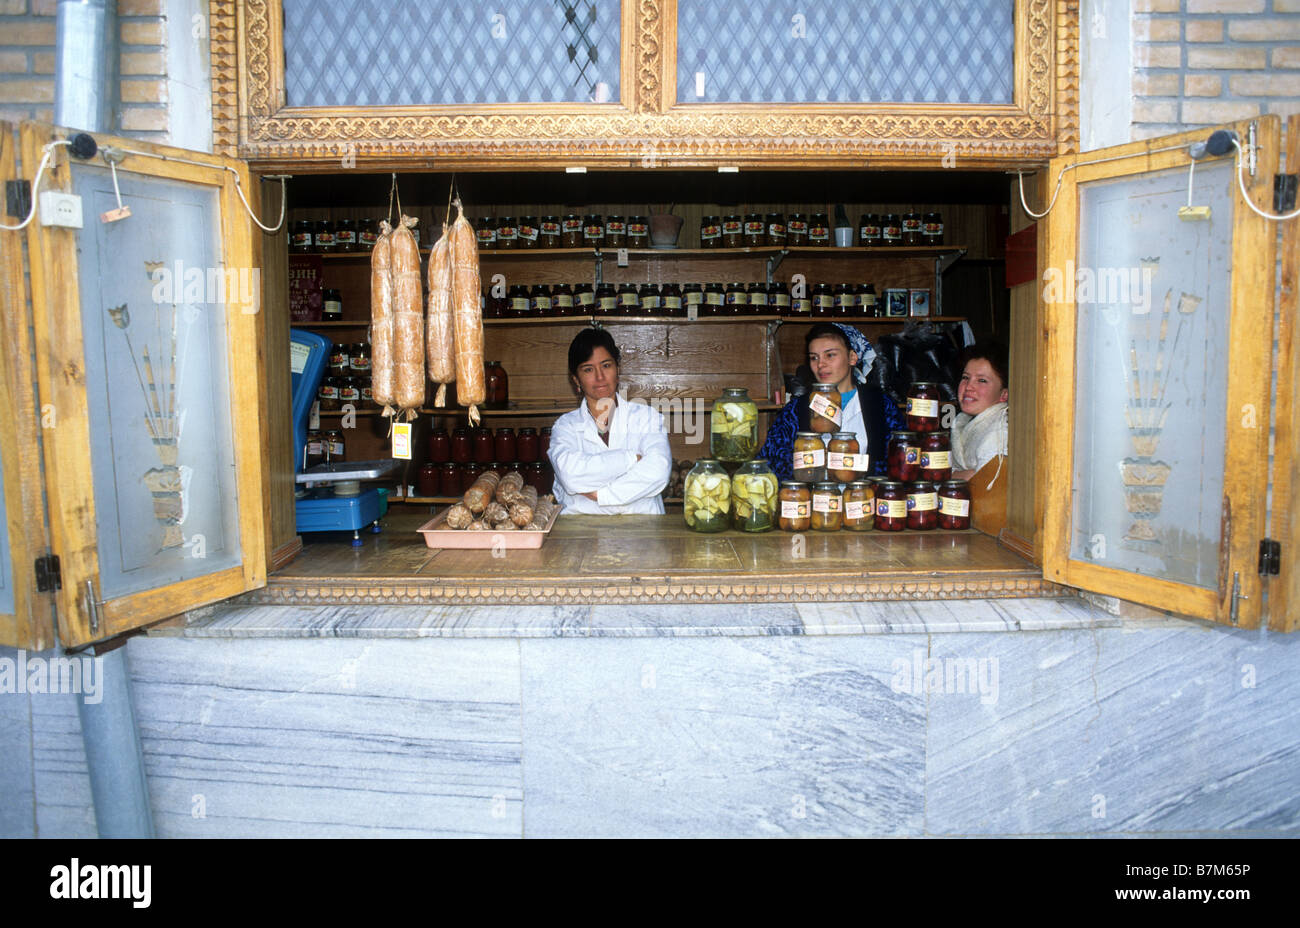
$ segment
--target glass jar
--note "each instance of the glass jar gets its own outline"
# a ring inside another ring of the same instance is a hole
[[[769,312],[769,289],[767,283],[755,282],[749,284],[747,290],[748,315],[762,315]]]
[[[497,219],[496,240],[496,246],[498,250],[515,250],[518,245],[518,229],[515,218],[510,216],[504,216]]]
[[[617,312],[619,300],[618,294],[613,285],[605,282],[596,290],[595,295],[596,302],[592,310],[598,315],[612,315]]]
[[[325,289],[323,292],[322,321],[340,321],[342,317],[342,305],[340,292],[336,289]]]
[[[783,282],[775,281],[768,286],[768,302],[769,312],[782,316],[789,315],[791,308],[791,300],[788,286]]]
[[[626,224],[622,215],[610,215],[605,218],[604,225],[604,247],[613,249],[627,247]]]
[[[843,525],[843,500],[838,484],[834,482],[828,481],[815,484],[812,491],[811,529],[817,531],[839,531]]]
[[[335,249],[334,224],[330,219],[315,221],[313,244],[316,252],[327,253],[333,253]]]
[[[327,430],[322,437],[323,449],[325,457],[325,463],[336,463],[344,461],[346,457],[346,446],[343,434],[338,430]]]
[[[907,487],[907,528],[915,530],[929,530],[937,527],[938,505],[938,498],[935,485],[928,481],[917,481]]]
[[[829,479],[845,483],[864,478],[868,464],[867,455],[860,454],[860,444],[854,432],[834,432],[827,446],[827,471]]]
[[[537,217],[533,216],[525,216],[520,219],[518,226],[518,248],[523,249],[536,249],[541,247],[540,236],[540,230]]]
[[[765,216],[755,213],[745,215],[743,222],[742,244],[746,247],[764,247],[767,243]]]
[[[815,383],[812,387],[809,400],[810,428],[815,433],[833,433],[840,430],[842,421],[842,399],[836,385],[832,384]]]
[[[521,472],[526,486],[531,486],[538,492],[539,496],[545,492],[546,480],[545,466],[540,462],[532,462],[523,466]]]
[[[551,316],[553,312],[553,305],[550,287],[544,284],[535,284],[529,294],[529,315],[534,318],[547,317]]]
[[[903,215],[901,230],[903,246],[918,246],[923,244],[923,225],[921,213],[910,212]]]
[[[646,216],[636,215],[629,218],[627,225],[626,237],[627,247],[641,249],[650,248],[649,222]]]
[[[567,283],[559,283],[552,286],[552,314],[557,317],[574,316],[575,307],[574,296],[572,291]]]
[[[703,285],[696,283],[686,283],[682,289],[682,297],[683,311],[684,315],[690,315],[692,311],[698,316],[704,301],[704,290]]]
[[[858,245],[866,247],[875,247],[880,245],[882,238],[880,216],[876,214],[862,214],[859,221]]]
[[[619,315],[628,316],[634,316],[639,313],[640,305],[640,297],[635,284],[627,281],[618,285],[618,292],[617,311]]]
[[[733,513],[733,527],[742,531],[755,533],[769,531],[774,527],[776,520],[778,482],[765,460],[757,459],[741,464],[731,479],[731,497]]]
[[[292,253],[309,253],[313,251],[314,223],[309,220],[297,220],[292,224],[289,237],[289,248]]]
[[[336,223],[335,234],[335,247],[337,252],[344,253],[351,253],[357,251],[357,225],[354,219],[341,219]]]
[[[824,482],[827,478],[825,445],[817,432],[797,432],[793,445],[792,458],[792,475],[793,481],[804,484]]]
[[[702,216],[700,228],[700,242],[701,248],[714,248],[721,247],[722,237],[722,231],[721,220],[719,216]]]
[[[944,244],[944,226],[942,215],[937,212],[925,213],[923,220],[923,244],[930,246],[940,246]]]
[[[434,463],[441,464],[451,461],[451,453],[450,438],[445,428],[438,427],[431,430],[428,440],[428,460]]]
[[[907,488],[904,483],[891,480],[875,481],[876,507],[875,529],[882,531],[902,531],[907,527],[908,509]]]
[[[307,435],[304,467],[310,468],[324,462],[325,456],[323,438],[320,431],[314,429],[308,431]]]
[[[347,376],[350,372],[350,358],[351,350],[349,345],[340,343],[332,344],[328,357],[327,370],[329,375],[337,377]]]
[[[941,430],[922,434],[920,458],[920,479],[937,483],[948,480],[952,475],[949,433]]]
[[[439,468],[437,464],[429,462],[422,465],[419,469],[416,484],[417,495],[421,497],[437,497],[440,492]]]
[[[877,294],[873,284],[859,284],[857,290],[858,314],[863,317],[877,317],[879,307]]]
[[[812,314],[812,298],[804,284],[801,296],[792,294],[791,301],[791,307],[789,315],[792,317],[804,319],[810,318]]]
[[[339,386],[338,385],[340,407],[345,408],[350,404],[354,409],[360,401],[360,388],[357,379],[350,376],[338,378]]]
[[[460,469],[461,465],[454,462],[444,462],[439,469],[439,495],[443,497],[455,497],[460,495]]]
[[[485,427],[474,428],[472,433],[474,450],[473,461],[479,464],[487,464],[495,459],[495,444],[491,430]]]
[[[583,247],[592,248],[598,250],[604,246],[604,223],[602,217],[596,214],[589,214],[583,218],[583,236],[582,243]]]
[[[855,314],[857,305],[855,286],[845,283],[834,285],[833,292],[833,315],[837,317],[850,317]]]
[[[829,284],[819,283],[812,288],[812,316],[819,318],[831,317],[834,313],[834,294]]]
[[[506,294],[496,295],[499,288],[493,287],[486,292],[483,301],[485,318],[504,318],[510,316],[510,299]]]
[[[496,225],[495,220],[486,217],[477,221],[475,228],[476,242],[479,250],[494,250],[496,246]]]
[[[686,525],[694,531],[710,533],[724,531],[729,527],[731,504],[730,491],[731,481],[719,462],[711,459],[698,460],[685,478],[683,492],[683,508]]]
[[[331,375],[322,378],[317,397],[320,411],[338,411],[340,407],[339,394],[339,378]]]
[[[379,232],[377,221],[373,219],[362,219],[358,226],[358,243],[360,250],[367,251],[373,250],[374,245],[378,239]]]
[[[528,464],[537,461],[541,456],[538,433],[535,427],[524,427],[519,429],[515,447],[515,454],[509,460],[517,460],[522,463]]]
[[[937,522],[939,528],[950,530],[966,530],[970,528],[971,496],[967,480],[954,479],[945,481],[938,487],[938,496],[939,508]]]
[[[908,430],[898,430],[891,433],[888,443],[888,453],[887,472],[890,479],[907,483],[919,479],[920,473],[920,433]]]
[[[496,429],[494,437],[495,461],[510,463],[515,461],[517,446],[514,428],[502,427]]]
[[[743,220],[740,214],[732,214],[724,217],[722,221],[722,248],[734,248],[741,247],[743,239]]]
[[[941,394],[937,383],[929,382],[913,382],[910,387],[906,401],[906,429],[921,432],[931,432],[939,429],[939,411]]]
[[[825,247],[831,244],[828,214],[818,213],[813,215],[809,224],[808,239],[808,245],[816,247]]]
[[[587,283],[574,284],[574,315],[591,315],[596,307],[596,295],[594,285]]]
[[[458,464],[465,464],[473,461],[473,442],[468,427],[457,427],[452,430],[451,441],[451,460]]]
[[[844,492],[844,528],[851,531],[868,531],[874,528],[875,512],[875,493],[874,484],[866,480],[854,480],[848,484]]]
[[[705,285],[704,294],[704,299],[700,314],[713,316],[722,314],[725,301],[725,292],[721,283],[710,283]]]
[[[718,461],[741,462],[753,459],[758,447],[758,416],[757,405],[749,396],[746,388],[725,388],[720,398],[714,402],[711,411],[711,453]]]
[[[584,225],[582,217],[576,214],[566,214],[561,221],[560,245],[564,248],[581,248],[583,244],[583,231]]]
[[[781,530],[791,532],[809,531],[811,524],[811,491],[808,484],[795,481],[784,481],[780,484],[777,523]]]
[[[359,384],[362,403],[366,405],[374,405],[372,379],[368,376],[361,379]]]
[[[748,294],[745,285],[739,282],[732,282],[727,285],[724,296],[724,304],[728,315],[740,315],[746,313],[748,306]]]
[[[508,375],[499,361],[488,361],[485,365],[485,395],[484,408],[495,409],[507,409],[509,404],[509,384]]]
[[[545,461],[548,460],[548,456],[552,432],[552,427],[544,427],[540,429],[538,440],[538,459]],[[521,439],[524,437],[522,433],[532,431],[529,429],[521,429]]]
[[[661,298],[664,314],[671,316],[680,316],[684,314],[682,291],[676,283],[666,283],[662,285]]]
[[[787,240],[786,226],[783,214],[779,213],[767,213],[765,218],[767,245],[773,247],[785,247]]]
[[[476,462],[472,462],[460,466],[459,471],[459,494],[462,495],[468,491],[478,478],[484,472],[485,464]]]
[[[900,218],[897,214],[886,214],[882,219],[882,239],[881,244],[885,246],[897,246],[902,244],[902,230]]]
[[[803,246],[808,244],[809,226],[807,217],[803,213],[795,212],[789,214],[786,227],[787,237],[787,244],[792,247],[797,246]]]
[[[652,283],[647,283],[642,285],[639,291],[640,309],[642,315],[661,315],[661,296],[658,286]]]
[[[353,376],[369,376],[371,372],[371,348],[369,343],[364,341],[353,344],[349,351],[349,368]]]

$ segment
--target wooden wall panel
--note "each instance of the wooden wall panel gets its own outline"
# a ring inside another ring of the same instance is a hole
[[[1034,561],[1041,563],[1037,533],[1041,521],[1042,505],[1037,496],[1043,485],[1036,477],[1040,452],[1038,436],[1041,330],[1041,307],[1039,281],[1035,280],[1013,287],[1010,292],[1011,309],[1010,328],[1007,339],[1009,357],[1008,448],[1008,516],[1007,529],[1020,551],[1032,545]],[[1034,222],[1021,208],[1018,191],[1013,183],[1011,192],[1012,208],[1010,230],[1016,233]],[[1041,211],[1039,177],[1025,178],[1026,202]],[[1039,242],[1040,279],[1046,243]]]
[[[291,379],[289,361],[288,259],[284,230],[276,235],[264,235],[257,229],[256,234],[262,237],[262,310],[264,318],[268,410],[264,419],[266,431],[266,458],[269,474],[266,524],[268,571],[274,570],[293,557],[302,545],[295,526],[294,481],[295,465],[291,404]],[[274,217],[279,215],[281,189],[279,184],[267,183],[263,185],[261,216]]]

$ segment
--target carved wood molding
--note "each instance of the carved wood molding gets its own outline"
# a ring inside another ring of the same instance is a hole
[[[229,156],[237,156],[239,142],[238,123],[239,103],[237,90],[238,82],[237,28],[235,4],[229,0],[209,0],[209,17],[210,65],[212,92],[213,152]]]
[[[1079,56],[1079,0],[1057,0],[1056,55],[1056,97],[1055,112],[1057,120],[1057,137],[1060,155],[1078,152],[1079,140],[1080,61]]]

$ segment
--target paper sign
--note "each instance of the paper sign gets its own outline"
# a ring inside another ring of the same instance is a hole
[[[394,423],[393,428],[392,440],[393,444],[392,457],[396,459],[410,460],[412,456],[412,423],[406,423]]]

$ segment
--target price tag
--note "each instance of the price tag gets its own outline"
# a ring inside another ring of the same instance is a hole
[[[627,248],[619,248],[617,251],[617,267],[627,267],[629,263],[629,256]]]
[[[698,318],[698,314],[699,304],[692,303],[687,306],[687,317],[688,321],[696,321]]]
[[[392,439],[393,443],[392,457],[396,459],[410,460],[412,456],[412,423],[394,423]]]

